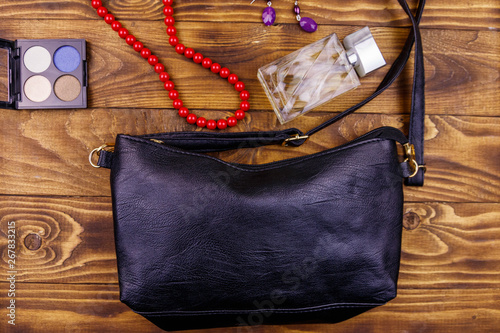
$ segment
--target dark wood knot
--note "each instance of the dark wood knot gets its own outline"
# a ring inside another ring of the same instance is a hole
[[[38,234],[34,233],[30,233],[32,234],[28,234],[24,239],[24,243],[27,249],[34,251],[38,250],[41,246],[42,242],[42,239]]]
[[[408,230],[412,230],[416,229],[419,225],[421,220],[420,219],[419,215],[413,212],[408,212],[403,215],[403,224],[404,228]]]

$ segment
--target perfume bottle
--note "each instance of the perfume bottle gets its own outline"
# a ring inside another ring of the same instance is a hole
[[[386,64],[384,59],[368,27],[366,27],[345,37],[342,45],[335,33],[308,45],[288,55],[260,68],[258,72],[258,78],[264,89],[281,124],[286,123],[341,94],[351,90],[360,85],[359,77],[362,77]]]

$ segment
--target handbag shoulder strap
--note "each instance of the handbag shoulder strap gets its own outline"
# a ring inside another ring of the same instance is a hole
[[[415,160],[419,166],[424,166],[424,148],[423,144],[424,138],[425,98],[425,78],[422,43],[419,28],[419,24],[425,4],[425,0],[420,0],[415,17],[412,13],[405,0],[398,0],[398,1],[410,19],[412,24],[412,28],[401,52],[393,64],[383,80],[373,94],[361,102],[344,111],[316,127],[310,130],[304,135],[299,135],[304,139],[290,142],[293,145],[299,145],[303,143],[306,138],[323,129],[357,110],[379,95],[384,91],[397,79],[404,68],[410,56],[413,45],[415,45],[414,75],[413,80],[409,134],[409,141],[413,144],[415,152]],[[425,167],[419,167],[416,175],[407,180],[407,185],[416,186],[423,186]]]

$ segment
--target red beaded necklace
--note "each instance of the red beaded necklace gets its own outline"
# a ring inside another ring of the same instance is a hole
[[[179,42],[174,25],[173,8],[172,9],[173,0],[162,0],[164,7],[163,12],[166,16],[164,20],[167,27],[166,31],[169,36],[169,43],[174,47],[176,52],[190,59],[224,78],[227,78],[228,82],[233,84],[241,99],[240,108],[230,117],[226,119],[212,120],[207,120],[202,117],[198,117],[183,106],[183,102],[179,97],[178,91],[174,89],[174,84],[171,80],[169,75],[165,70],[165,66],[159,61],[158,57],[152,54],[151,50],[147,48],[123,27],[120,22],[115,19],[102,4],[102,0],[91,0],[92,7],[97,10],[97,14],[118,33],[119,37],[125,40],[128,45],[132,46],[135,51],[140,52],[141,57],[147,60],[150,65],[154,67],[154,71],[159,74],[159,80],[164,83],[164,87],[169,93],[169,97],[173,102],[173,107],[178,110],[178,114],[186,119],[188,123],[195,124],[200,127],[205,127],[212,130],[217,128],[222,129],[236,125],[238,120],[244,119],[245,113],[250,107],[249,100],[249,92],[245,90],[245,84],[241,82],[236,74],[232,73],[226,68],[217,63],[213,63],[210,58],[205,58],[201,53],[195,52],[192,48],[188,48]]]

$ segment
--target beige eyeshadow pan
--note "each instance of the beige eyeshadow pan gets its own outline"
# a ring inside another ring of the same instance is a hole
[[[24,87],[24,92],[26,96],[30,101],[39,103],[45,101],[51,95],[52,89],[50,81],[45,77],[41,75],[35,75],[26,80]]]

